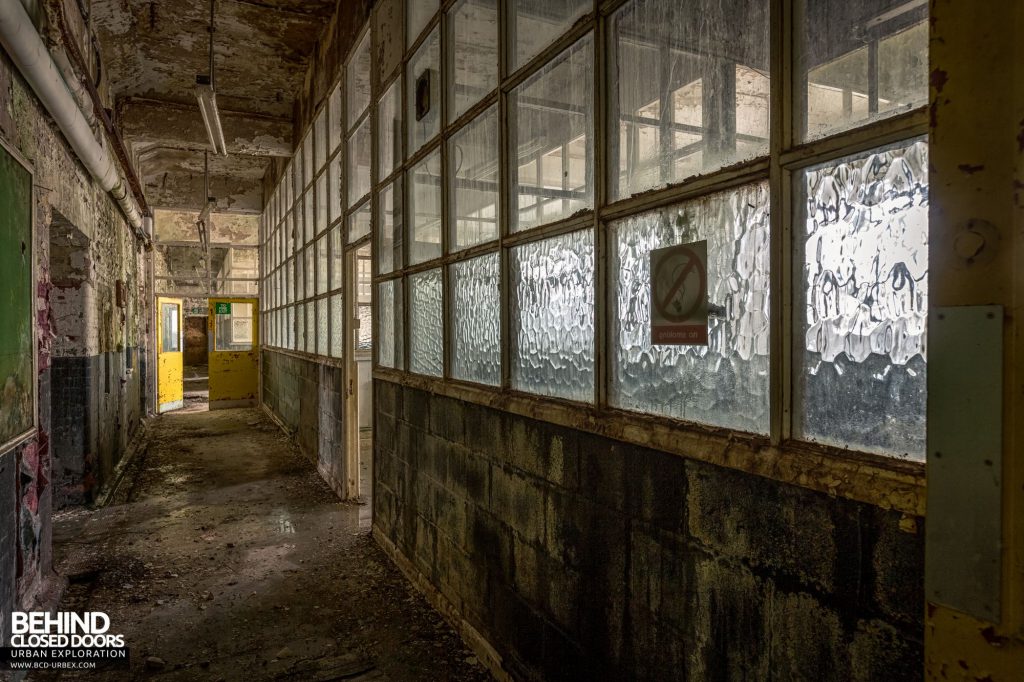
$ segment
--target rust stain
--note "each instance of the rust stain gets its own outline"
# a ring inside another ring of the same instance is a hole
[[[935,88],[938,93],[941,93],[949,79],[947,71],[937,68],[930,73],[930,85]]]

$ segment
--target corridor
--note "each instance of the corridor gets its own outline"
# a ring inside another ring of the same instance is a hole
[[[257,410],[242,409],[208,412],[204,410],[162,416],[152,423],[148,445],[126,473],[110,505],[96,511],[81,509],[57,515],[54,526],[57,570],[71,582],[59,607],[74,611],[105,611],[111,619],[111,632],[124,633],[132,655],[131,679],[192,680],[382,680],[466,681],[491,679],[486,671],[373,542],[360,505],[340,502],[282,431]],[[127,679],[124,670],[82,674],[82,679]],[[31,679],[55,679],[42,674]]]

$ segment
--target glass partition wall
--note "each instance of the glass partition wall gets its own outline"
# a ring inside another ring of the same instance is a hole
[[[265,339],[282,350],[337,358],[343,351],[343,251],[371,234],[376,370],[380,377],[529,395],[610,419],[642,415],[678,429],[725,428],[778,447],[814,448],[841,457],[924,459],[928,235],[927,90],[927,3],[901,0],[650,0],[609,1],[461,0],[431,3],[408,0],[403,60],[385,74],[366,27],[269,201],[263,219]],[[651,250],[706,239],[708,252],[709,341],[705,347],[651,344]]]

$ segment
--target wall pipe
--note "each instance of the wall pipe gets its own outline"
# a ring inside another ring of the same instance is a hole
[[[0,0],[0,42],[45,108],[54,119],[77,156],[104,190],[110,193],[123,211],[136,236],[142,239],[142,215],[120,174],[109,152],[97,141],[85,116],[80,109],[29,16],[19,0]]]

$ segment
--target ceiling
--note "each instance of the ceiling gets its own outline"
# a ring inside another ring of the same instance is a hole
[[[204,199],[203,152],[210,148],[194,94],[195,75],[208,73],[210,0],[93,0],[90,7],[104,67],[104,82],[116,105],[118,126],[137,164],[148,202],[155,208],[200,209]],[[336,0],[216,0],[214,44],[217,96],[230,157],[210,157],[212,194],[218,198],[218,210],[255,213],[261,211],[261,180],[271,156],[288,156],[291,150],[293,106],[317,40],[335,10]]]

